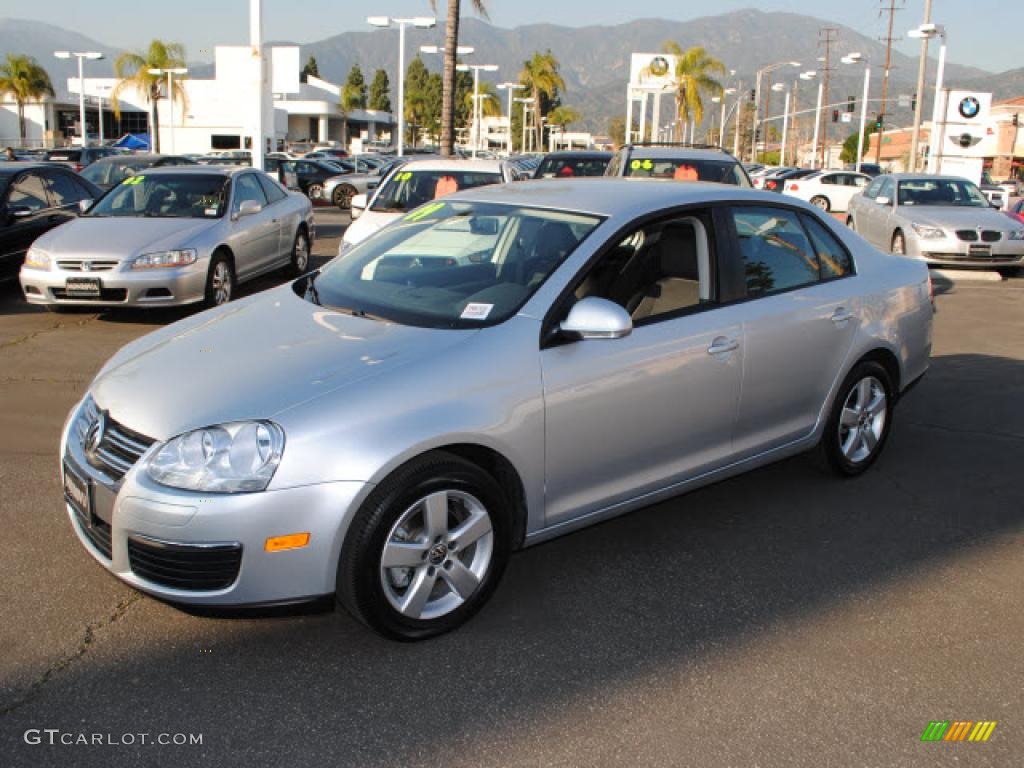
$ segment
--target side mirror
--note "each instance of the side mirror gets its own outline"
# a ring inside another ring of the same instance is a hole
[[[573,305],[566,319],[559,325],[559,330],[564,334],[581,339],[612,339],[625,337],[631,333],[633,326],[631,317],[621,306],[609,300],[592,296],[580,300]]]
[[[87,212],[89,208],[93,205],[94,201],[92,198],[83,198],[78,203],[79,212],[83,213]]]
[[[878,196],[874,199],[876,203],[883,206],[888,206],[892,205],[892,199],[886,196]]]
[[[261,204],[253,200],[243,200],[240,205],[235,218],[239,218],[259,213],[263,207]]]
[[[350,213],[352,219],[356,219],[363,213],[367,206],[367,194],[357,194],[351,198],[350,205]]]

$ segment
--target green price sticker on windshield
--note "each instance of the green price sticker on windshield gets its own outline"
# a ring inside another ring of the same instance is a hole
[[[633,160],[630,164],[630,168],[633,170],[639,170],[641,167],[641,161],[637,160]]]
[[[653,162],[650,160],[644,160],[642,164],[643,169],[646,170],[651,170],[653,167]]]
[[[442,202],[436,202],[425,206],[411,213],[404,218],[405,221],[413,222],[421,220],[436,213],[444,208],[446,204]]]
[[[125,185],[137,185],[143,182],[145,177],[141,175],[137,175],[128,178],[122,183]]]
[[[399,181],[407,181],[411,179],[414,174],[410,171],[404,171],[406,172],[401,172],[396,175],[396,179]]]

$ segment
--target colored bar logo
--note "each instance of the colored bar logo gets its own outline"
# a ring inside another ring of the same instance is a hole
[[[920,740],[926,742],[949,741],[964,741],[979,742],[988,741],[997,723],[996,721],[931,721],[923,732]]]

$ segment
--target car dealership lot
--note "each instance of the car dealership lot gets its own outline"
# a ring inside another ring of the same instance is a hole
[[[103,572],[75,540],[61,503],[57,463],[59,431],[65,415],[104,360],[122,344],[187,312],[49,315],[26,307],[13,286],[0,288],[0,506],[3,622],[0,626],[0,752],[10,764],[108,765],[112,760],[182,765],[328,762],[333,765],[752,765],[1011,765],[1024,739],[1024,677],[1019,660],[1024,507],[1019,479],[1024,426],[1019,394],[1024,388],[1024,280],[940,286],[932,371],[900,406],[888,450],[863,478],[840,483],[798,457],[516,555],[493,601],[471,624],[451,635],[413,646],[384,641],[339,611],[265,617],[195,615],[141,596]],[[52,729],[125,742],[124,734],[202,733],[203,746],[52,746],[25,744],[26,729]],[[935,720],[996,720],[998,726],[986,744],[921,744],[921,732]],[[347,215],[318,209],[314,267],[334,253]],[[274,276],[245,287],[243,293],[268,287],[283,278]]]

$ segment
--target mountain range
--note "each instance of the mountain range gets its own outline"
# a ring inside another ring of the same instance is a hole
[[[472,17],[462,20],[459,43],[477,48],[467,61],[500,65],[493,81],[516,79],[524,61],[535,51],[551,50],[559,61],[566,87],[561,99],[582,113],[582,120],[573,128],[604,132],[611,117],[622,115],[631,52],[657,52],[670,39],[684,48],[700,44],[738,73],[725,84],[742,83],[745,90],[752,87],[756,69],[770,62],[796,60],[803,66],[778,70],[774,75],[785,82],[794,82],[799,71],[820,65],[819,29],[825,26],[838,27],[837,43],[832,49],[832,102],[861,92],[863,69],[838,63],[842,55],[858,50],[872,62],[872,98],[880,97],[884,45],[848,27],[805,15],[749,9],[681,22],[662,19],[640,19],[613,26],[568,27],[545,24],[526,25],[510,29],[499,28]],[[52,24],[0,17],[0,50],[34,55],[49,72],[59,92],[66,92],[66,78],[78,76],[75,62],[54,59],[53,50],[102,50],[107,59],[88,63],[88,76],[110,76],[119,50]],[[314,55],[322,78],[342,83],[351,67],[358,63],[368,81],[377,67],[387,70],[392,83],[393,101],[396,81],[398,34],[394,29],[345,32],[301,46],[301,60]],[[996,74],[978,68],[948,63],[945,76],[947,85],[991,91],[1000,99],[1024,92],[1024,68]],[[888,125],[909,124],[910,109],[897,107],[896,98],[914,91],[918,60],[893,50]],[[407,62],[419,45],[441,43],[444,29],[408,31]],[[804,83],[800,95],[801,108],[813,106],[815,85]],[[191,77],[212,77],[212,64],[190,64]],[[436,71],[440,66],[440,57],[423,54],[426,65]],[[932,59],[928,81],[933,82],[935,63]],[[925,99],[926,115],[930,113],[930,98]],[[149,40],[140,40],[136,48],[144,48]]]

